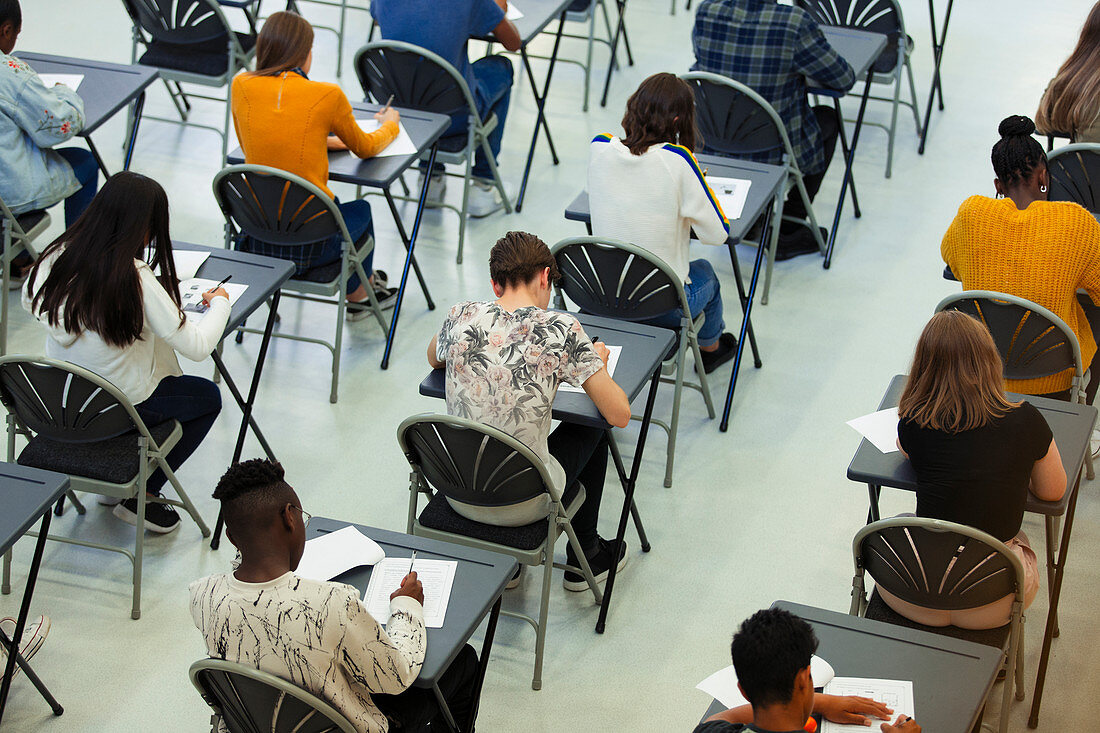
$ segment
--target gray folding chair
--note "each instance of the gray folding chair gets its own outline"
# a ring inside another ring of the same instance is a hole
[[[342,77],[342,64],[346,23],[348,10],[362,11],[369,15],[369,7],[355,4],[346,0],[287,0],[286,10],[303,15],[297,3],[307,3],[340,9],[340,19],[338,27],[316,24],[312,24],[315,30],[320,29],[329,31],[335,34],[337,39],[337,52],[336,73],[337,77]]]
[[[1071,201],[1079,204],[1095,215],[1100,214],[1100,143],[1078,143],[1068,145],[1048,153],[1047,165],[1050,176],[1049,201]]]
[[[213,130],[222,137],[222,161],[226,159],[230,124],[229,84],[238,72],[247,68],[254,54],[256,37],[254,28],[248,33],[234,33],[217,0],[122,0],[133,23],[132,62],[157,68],[180,115],[181,120],[145,115],[145,119],[149,119]],[[223,98],[191,93],[190,96],[223,103],[225,107],[224,124],[222,128],[187,121],[192,106],[182,87],[183,83],[207,87],[226,88],[227,96]],[[139,47],[146,51],[139,56]]]
[[[1024,658],[1024,569],[1019,557],[1002,542],[989,534],[968,526],[940,520],[914,517],[897,517],[872,523],[861,529],[853,539],[854,573],[850,614],[897,625],[981,643],[1002,649],[1007,679],[1015,680],[1016,700],[1024,700],[1023,662]],[[1010,595],[1014,596],[1009,623],[997,629],[969,630],[953,627],[927,627],[910,620],[889,608],[876,589],[881,588],[906,602],[926,608],[957,611],[981,607]],[[1006,732],[1012,684],[1005,682],[1000,715],[1000,733]],[[865,573],[872,577],[877,587],[868,601],[865,586]]]
[[[388,324],[382,312],[362,264],[374,248],[374,239],[369,237],[358,243],[353,241],[335,201],[324,191],[299,176],[271,167],[252,165],[236,165],[225,168],[214,177],[213,185],[214,195],[225,218],[229,237],[243,235],[251,239],[248,249],[267,255],[289,259],[293,249],[315,244],[337,235],[343,240],[341,262],[312,269],[298,268],[299,272],[281,288],[288,297],[333,305],[337,307],[337,321],[334,341],[294,334],[274,332],[272,336],[326,346],[332,355],[330,402],[336,403],[346,305],[347,280],[354,271],[366,286],[371,310],[384,333],[388,331]],[[264,333],[259,329],[239,328],[238,333]]]
[[[590,236],[564,239],[551,248],[562,276],[556,286],[559,307],[564,307],[563,292],[582,312],[627,321],[644,321],[674,310],[682,311],[677,352],[668,355],[662,368],[663,375],[674,373],[674,377],[662,376],[661,381],[675,385],[671,421],[667,423],[654,417],[651,422],[663,428],[668,436],[664,487],[671,487],[682,390],[686,386],[701,392],[711,420],[715,415],[697,336],[705,318],[703,313],[692,319],[682,282],[665,262],[649,251],[631,244],[611,239]],[[686,355],[689,345],[693,351],[699,383],[686,381]],[[640,416],[632,415],[633,420],[642,420]]]
[[[888,38],[887,45],[871,68],[873,84],[894,84],[894,91],[891,97],[871,95],[867,98],[892,103],[891,121],[889,125],[865,120],[864,124],[886,130],[888,137],[888,153],[885,176],[891,178],[896,128],[899,105],[908,106],[912,112],[918,138],[922,129],[910,59],[914,46],[913,38],[906,33],[902,10],[898,0],[796,0],[796,4],[808,12],[819,25],[835,26],[885,34]],[[902,71],[907,75],[911,101],[901,100]]]
[[[478,112],[476,103],[464,78],[450,63],[431,51],[412,44],[395,41],[376,41],[363,46],[357,53],[355,59],[356,71],[365,96],[383,104],[392,96],[394,106],[455,116],[465,114],[468,120],[467,134],[440,138],[436,161],[446,164],[464,165],[462,208],[441,202],[426,202],[428,206],[448,208],[456,212],[460,217],[457,263],[462,262],[473,161],[479,147],[486,157],[506,212],[512,213],[512,205],[505,190],[487,139],[489,134],[500,123],[494,114],[483,120]],[[419,201],[415,198],[396,197],[404,200]]]
[[[18,215],[14,214],[0,198],[0,226],[3,230],[2,289],[0,293],[0,356],[7,354],[7,338],[9,314],[9,289],[11,285],[11,264],[20,253],[27,252],[33,257],[38,258],[33,245],[34,239],[41,235],[49,226],[51,222],[49,214],[44,210],[33,211]]]
[[[703,137],[704,152],[736,158],[766,156],[779,157],[786,168],[784,179],[776,195],[780,197],[779,213],[790,184],[796,186],[808,216],[806,220],[783,215],[781,220],[796,222],[808,227],[823,254],[826,250],[808,193],[783,121],[767,101],[748,86],[727,77],[707,72],[690,72],[679,77],[692,85],[695,95],[697,125]],[[761,304],[767,304],[780,228],[774,224],[770,228],[771,238],[768,243],[748,243],[767,247],[767,262]]]
[[[407,533],[510,555],[524,565],[544,567],[538,620],[519,612],[501,611],[505,615],[527,621],[536,631],[535,662],[532,689],[542,689],[542,672],[552,572],[555,567],[582,573],[599,605],[603,598],[570,521],[585,500],[585,489],[578,481],[559,494],[543,462],[528,447],[507,433],[471,420],[447,415],[415,415],[403,421],[397,431],[398,442],[412,468]],[[540,497],[545,501],[545,517],[522,527],[503,527],[472,521],[455,512],[448,499],[480,507],[507,507]],[[581,565],[580,569],[554,562],[554,546],[563,531]],[[430,499],[418,517],[418,499],[421,492]]]
[[[269,673],[237,663],[212,658],[197,661],[190,666],[189,675],[193,685],[213,712],[211,733],[218,733],[219,721],[223,722],[230,733],[258,733],[265,730],[274,733],[356,733],[356,728],[343,714],[327,702],[288,681]]]
[[[147,427],[128,398],[112,384],[95,373],[70,363],[43,357],[15,355],[0,358],[0,399],[7,410],[8,441],[7,461],[69,475],[70,481],[69,499],[81,516],[86,510],[73,492],[83,491],[119,499],[137,499],[135,550],[50,534],[48,539],[126,555],[133,565],[132,618],[139,619],[145,512],[147,502],[163,503],[186,510],[198,526],[204,538],[210,535],[209,529],[165,459],[182,435],[182,427],[174,420]],[[146,497],[147,478],[158,468],[164,472],[180,499]],[[4,556],[2,593],[10,593],[10,552]],[[28,445],[16,456],[16,436],[24,436]]]

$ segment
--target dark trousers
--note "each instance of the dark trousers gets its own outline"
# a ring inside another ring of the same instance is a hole
[[[66,228],[71,227],[84,211],[96,195],[99,169],[94,157],[90,151],[83,148],[73,147],[56,149],[57,153],[68,162],[81,186],[79,190],[65,199],[65,222]]]
[[[819,105],[811,108],[820,129],[825,162],[825,166],[820,172],[812,173],[803,172],[803,180],[810,202],[814,200],[826,174],[833,157],[842,122],[833,106]],[[784,215],[807,219],[807,211],[796,185],[789,192],[783,210]],[[799,225],[793,222],[784,222],[781,226],[781,233],[790,233],[796,230]]]
[[[372,701],[393,723],[390,730],[405,733],[420,733],[424,731],[447,731],[447,727],[433,691],[429,688],[412,687],[397,695],[376,694],[371,696]],[[439,680],[438,686],[455,720],[460,728],[464,727],[472,709],[478,666],[478,659],[475,650],[467,643]]]
[[[607,467],[609,447],[606,431],[602,429],[562,422],[548,437],[548,451],[559,462],[565,473],[567,487],[578,481],[584,486],[587,497],[571,521],[581,546],[587,555],[598,547],[597,523]]]
[[[163,378],[151,396],[134,407],[148,427],[174,419],[180,421],[182,428],[182,436],[166,457],[167,462],[174,473],[198,447],[211,428],[221,408],[221,395],[217,385],[203,377],[185,376]],[[158,494],[168,479],[162,470],[158,469],[148,478],[147,493]]]

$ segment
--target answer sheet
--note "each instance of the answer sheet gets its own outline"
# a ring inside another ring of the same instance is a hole
[[[408,133],[403,123],[399,122],[399,134],[389,145],[373,157],[406,156],[416,154],[418,150]],[[378,119],[357,119],[356,122],[365,133],[372,133],[378,130],[382,124]]]
[[[202,300],[202,294],[218,286],[219,281],[199,278],[192,278],[180,282],[181,305],[187,319],[195,323],[201,322],[209,309]],[[240,297],[247,289],[247,285],[230,282],[220,285],[227,293],[231,305],[235,304]]]
[[[458,563],[452,560],[417,559],[413,568],[424,588],[424,617],[426,628],[439,628],[443,626]],[[409,573],[411,558],[389,557],[375,565],[363,599],[368,611],[383,626],[388,622],[391,593],[400,587],[402,579]]]
[[[65,86],[74,91],[77,91],[85,75],[77,74],[51,73],[38,74],[45,87],[51,87],[59,84]]]
[[[732,221],[738,219],[742,216],[743,211],[751,185],[751,180],[729,178],[713,176],[706,176],[706,182],[711,188],[719,202],[728,220]]]
[[[893,407],[850,420],[846,424],[853,428],[876,447],[881,452],[885,454],[898,451],[897,443],[898,433],[898,407]]]
[[[893,711],[890,717],[892,723],[901,714],[915,719],[913,682],[906,680],[894,680],[867,678],[835,677],[824,689],[825,694],[844,696],[860,696],[870,698],[885,705]],[[821,728],[821,733],[851,733],[855,731],[865,732],[878,729],[881,721],[875,720],[870,728],[863,725],[847,725],[824,721]]]
[[[513,3],[509,1],[506,13],[506,18],[511,21],[515,21],[524,17],[524,13]]]
[[[727,708],[734,708],[748,703],[739,690],[736,672],[733,666],[729,665],[711,675],[697,685],[696,688],[706,693],[717,700]],[[814,654],[811,658],[811,677],[815,687],[823,687],[834,678],[835,673],[829,662]]]
[[[622,349],[622,345],[607,345],[609,352],[609,356],[607,364],[607,368],[609,375],[613,377]],[[559,391],[580,393],[584,393],[583,387],[576,387],[562,382],[559,386]]]
[[[336,531],[320,535],[305,542],[305,548],[295,574],[304,578],[321,581],[328,581],[355,567],[374,565],[384,559],[386,553],[378,544],[361,533],[356,527],[349,525]]]

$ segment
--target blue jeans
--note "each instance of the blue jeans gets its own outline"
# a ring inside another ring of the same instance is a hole
[[[221,408],[221,395],[217,385],[204,377],[186,376],[164,377],[148,399],[134,406],[148,428],[173,419],[178,420],[182,427],[182,436],[166,457],[169,466],[175,472],[197,448],[211,428]],[[147,493],[158,494],[168,479],[159,467],[147,480]]]
[[[98,175],[99,169],[94,157],[89,150],[75,147],[58,148],[56,151],[71,167],[82,188],[65,199],[65,222],[66,228],[71,227],[85,210],[97,193]]]
[[[684,284],[689,309],[693,318],[701,312],[705,313],[705,322],[697,335],[700,347],[708,347],[717,343],[725,328],[719,282],[710,261],[700,259],[691,261],[689,271],[690,282]],[[670,328],[679,328],[683,311],[676,309],[644,322],[652,325]]]
[[[513,84],[513,69],[510,59],[500,55],[492,55],[475,60],[471,65],[476,81],[476,88],[471,90],[480,116],[484,121],[492,112],[497,118],[497,125],[488,136],[487,141],[495,161],[498,159],[510,100],[510,94]],[[473,176],[487,180],[492,178],[492,173],[481,146],[478,146],[472,171]],[[442,138],[460,135],[466,136],[468,125],[468,113],[452,116],[452,124],[443,134]],[[437,163],[435,170],[442,170],[443,166]],[[421,169],[426,168],[427,163],[421,163]]]

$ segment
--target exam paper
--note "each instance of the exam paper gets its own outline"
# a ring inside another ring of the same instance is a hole
[[[60,84],[65,86],[76,92],[84,77],[84,75],[78,74],[52,73],[44,73],[38,75],[45,86],[50,87]]]
[[[198,271],[208,258],[210,253],[209,250],[173,250],[173,259],[175,266],[177,278],[181,281],[193,279],[196,275]]]
[[[912,681],[863,678],[836,677],[823,689],[826,694],[842,696],[858,696],[869,697],[893,710],[891,718],[896,719],[900,714],[915,718],[913,685]],[[820,733],[850,733],[854,731],[866,732],[878,728],[877,720],[871,729],[863,725],[846,725],[824,720]]]
[[[524,13],[513,3],[509,1],[508,5],[508,9],[506,12],[506,18],[511,21],[515,21],[524,17]]]
[[[727,218],[732,221],[738,219],[742,216],[743,211],[751,185],[751,180],[720,177],[707,176],[706,181],[711,188],[719,202]]]
[[[321,581],[328,581],[355,567],[374,565],[384,559],[386,553],[378,544],[361,533],[356,527],[349,525],[339,530],[314,537],[306,542],[304,551],[295,573],[300,577]]]
[[[607,365],[608,374],[613,377],[622,348],[622,345],[606,345],[609,351],[609,355]],[[559,391],[580,393],[584,393],[583,387],[576,387],[562,382],[559,386]]]
[[[695,687],[700,690],[710,695],[728,708],[732,708],[749,703],[740,692],[734,667],[729,665],[706,678]],[[835,674],[833,669],[829,663],[819,656],[813,655],[811,659],[811,675],[815,688],[824,686],[832,680]]]
[[[892,407],[851,420],[846,423],[862,435],[884,454],[897,451],[898,425],[899,420],[897,407]]]
[[[373,157],[404,156],[417,154],[418,150],[408,133],[403,123],[399,121],[399,134],[389,145]],[[378,130],[381,125],[380,120],[372,119],[355,120],[364,133],[372,133]]]
[[[425,626],[429,628],[442,628],[457,568],[457,561],[422,559],[415,560],[415,570],[424,590],[424,614]],[[390,594],[400,586],[402,579],[409,573],[411,558],[389,557],[376,564],[364,596],[364,602],[371,615],[383,626],[389,621]]]
[[[209,309],[202,300],[202,294],[218,286],[219,281],[199,278],[191,278],[180,283],[181,306],[187,319],[195,323],[201,322]],[[231,305],[235,304],[240,297],[247,289],[247,285],[229,282],[221,286],[227,293]]]

